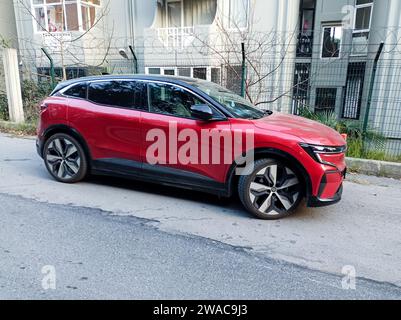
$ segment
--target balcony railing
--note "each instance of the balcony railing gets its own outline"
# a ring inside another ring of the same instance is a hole
[[[194,39],[194,26],[184,27],[162,28],[158,28],[157,31],[158,37],[167,48],[182,49],[190,45]]]

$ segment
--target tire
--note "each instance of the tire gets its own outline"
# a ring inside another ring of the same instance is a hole
[[[247,210],[258,218],[266,220],[275,220],[283,218],[294,212],[300,203],[303,197],[302,181],[296,171],[285,163],[274,159],[262,159],[254,162],[249,175],[244,175],[240,177],[238,187],[239,196],[242,203]]]
[[[63,183],[75,183],[81,181],[86,177],[88,170],[88,161],[83,148],[79,142],[73,137],[67,134],[59,133],[50,137],[45,143],[43,151],[43,158],[47,169],[54,179]]]

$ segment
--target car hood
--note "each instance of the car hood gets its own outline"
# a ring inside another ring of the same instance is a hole
[[[267,129],[265,130],[280,132],[296,136],[304,142],[312,144],[330,146],[341,146],[346,144],[346,143],[342,136],[336,131],[318,122],[297,116],[285,114],[275,112],[271,115],[261,119],[255,120],[254,121],[255,126],[261,129]]]

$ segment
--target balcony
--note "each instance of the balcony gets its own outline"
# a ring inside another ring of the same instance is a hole
[[[172,49],[182,49],[190,45],[194,39],[194,30],[200,27],[210,27],[214,22],[217,10],[217,0],[159,0],[157,3],[155,18],[151,28],[156,31],[158,39],[162,42],[165,47]]]

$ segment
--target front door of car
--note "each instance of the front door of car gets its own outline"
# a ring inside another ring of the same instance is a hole
[[[121,162],[127,161],[141,165],[141,114],[144,107],[143,92],[143,88],[147,86],[142,82],[138,82],[130,80],[103,80],[92,82],[88,84],[88,100],[76,100],[70,104],[69,119],[83,135],[89,146],[93,160],[97,161],[121,164]]]
[[[143,143],[142,156],[144,167],[151,165],[155,171],[168,168],[179,175],[191,177],[202,176],[220,183],[224,182],[226,170],[230,165],[224,162],[224,157],[226,152],[230,153],[224,142],[231,144],[230,140],[224,140],[224,136],[230,138],[231,129],[230,122],[216,110],[212,108],[214,115],[214,121],[204,121],[194,118],[191,113],[191,106],[206,103],[200,97],[179,86],[161,83],[152,83],[148,83],[147,97],[149,112],[142,112],[142,139]],[[166,170],[161,170],[162,174],[166,174]]]

